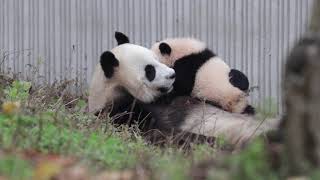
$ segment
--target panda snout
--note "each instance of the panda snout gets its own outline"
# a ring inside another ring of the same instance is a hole
[[[176,75],[174,71],[173,73],[165,77],[168,79],[173,79],[177,76]]]

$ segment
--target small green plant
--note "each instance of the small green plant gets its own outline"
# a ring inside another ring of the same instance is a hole
[[[215,142],[215,148],[220,149],[225,147],[229,145],[228,144],[224,136],[220,135],[216,137]]]
[[[21,106],[17,113],[0,113],[0,149],[16,149],[20,150],[31,149],[35,149],[41,153],[51,153],[79,158],[83,162],[90,164],[92,169],[97,169],[106,168],[112,170],[119,170],[138,167],[147,167],[156,179],[187,179],[193,166],[205,161],[212,159],[219,159],[219,165],[221,159],[223,171],[209,171],[215,175],[215,179],[223,179],[220,177],[238,177],[235,179],[275,179],[275,176],[268,165],[263,143],[259,141],[252,144],[245,151],[233,156],[227,163],[225,160],[224,152],[220,154],[224,149],[228,145],[224,137],[218,136],[213,147],[206,144],[200,145],[192,144],[190,150],[186,152],[174,146],[169,145],[161,148],[151,145],[147,142],[139,135],[139,131],[133,127],[124,126],[116,127],[106,118],[100,119],[86,112],[86,100],[79,97],[72,97],[73,101],[65,102],[57,91],[61,92],[57,89],[49,87],[50,93],[44,89],[39,90],[35,89],[33,94],[29,96],[30,83],[22,81],[15,81],[9,86],[4,87],[3,102],[9,102],[8,105],[12,105],[12,101],[28,102],[27,106]],[[10,178],[14,176],[21,179],[30,177],[30,167],[28,163],[20,159],[10,157],[5,154],[4,158],[0,156],[0,174]]]
[[[34,124],[35,119],[29,116],[10,115],[6,115],[0,114],[0,139],[1,145],[0,143],[0,148],[10,148],[20,143],[20,141],[30,142],[31,138],[26,141],[25,140],[28,136],[29,130],[33,128],[35,124],[35,122]]]
[[[29,96],[29,89],[31,88],[31,84],[30,82],[20,81],[13,81],[12,85],[6,88],[4,91],[6,98],[9,101],[21,101],[23,102],[27,100]]]
[[[229,163],[231,167],[232,173],[234,177],[233,179],[242,179],[253,180],[266,179],[270,180],[279,178],[276,175],[272,170],[269,163],[265,149],[265,144],[264,144],[262,139],[256,139],[253,143],[248,146],[244,151],[237,155],[233,156],[229,159]]]
[[[186,170],[189,170],[190,166],[190,160],[189,160],[182,155],[184,154],[179,151],[174,150],[176,149],[168,148],[164,153],[160,154],[156,154],[156,155],[151,162],[153,162],[151,165],[152,169],[156,169],[156,175],[157,179],[175,179],[179,180],[188,179],[187,177]]]
[[[42,116],[43,120],[41,130],[39,124],[39,118],[25,115],[21,116],[8,116],[0,114],[0,140],[1,144],[0,148],[11,148],[36,149],[46,153],[56,153],[70,155],[76,155],[80,157],[85,157],[102,163],[102,165],[107,166],[112,169],[121,169],[127,167],[133,167],[137,162],[138,154],[136,154],[139,150],[143,150],[145,145],[128,139],[128,140],[123,139],[115,134],[111,136],[108,136],[98,131],[94,132],[88,132],[88,134],[83,133],[81,130],[73,129],[67,126],[63,126],[54,122],[53,117],[46,117]]]
[[[310,179],[313,180],[319,180],[320,178],[320,169],[317,169],[313,170],[310,174]]]
[[[11,155],[4,157],[0,157],[0,174],[10,178],[10,179],[14,180],[27,179],[31,179],[32,175],[32,167],[28,162],[18,158],[19,157],[9,156]]]

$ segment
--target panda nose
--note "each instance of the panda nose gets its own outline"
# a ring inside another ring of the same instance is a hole
[[[167,76],[167,79],[173,79],[177,76],[176,75],[174,71],[172,74]]]

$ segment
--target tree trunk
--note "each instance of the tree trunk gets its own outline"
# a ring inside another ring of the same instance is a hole
[[[320,82],[320,41],[319,37],[310,37],[302,40],[294,49],[287,62],[284,83],[284,91],[286,115],[283,119],[288,156],[289,164],[291,167],[291,173],[295,174],[296,173],[300,174],[307,169],[307,163],[315,165],[319,164],[320,160]]]
[[[313,8],[313,13],[311,19],[309,30],[313,33],[317,33],[318,32],[319,34],[320,30],[320,21],[319,23],[320,19],[320,0],[315,0]]]
[[[319,34],[320,24],[320,0],[316,0],[315,3],[313,15],[311,21],[310,30],[309,28],[310,34],[301,40],[295,47],[289,57],[285,69],[285,75],[283,85],[286,114],[283,119],[282,128],[284,134],[286,149],[288,157],[289,175],[295,175],[304,174],[313,167],[319,167],[320,163],[320,38]]]

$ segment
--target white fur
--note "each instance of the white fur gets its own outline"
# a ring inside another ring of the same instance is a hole
[[[203,51],[206,47],[206,44],[196,39],[192,38],[174,38],[170,39],[166,39],[156,43],[152,46],[151,50],[159,57],[161,62],[169,66],[169,67],[173,67],[174,63],[176,60],[181,58],[192,53],[195,53]],[[163,57],[159,49],[159,45],[163,42],[168,43],[171,48],[171,52],[170,56],[165,55]]]
[[[208,100],[214,102],[218,104],[225,110],[231,112],[241,113],[248,104],[247,96],[246,93],[235,87],[230,83],[229,78],[230,67],[219,57],[215,56],[207,61],[206,63],[201,66],[196,75],[195,82],[191,95],[204,100]],[[175,61],[185,56],[205,50],[206,44],[196,39],[190,38],[174,38],[172,39],[166,39],[156,43],[152,46],[151,50],[159,57],[160,61],[170,67],[174,66]],[[159,45],[163,42],[167,43],[171,48],[171,55],[162,55],[159,49]],[[194,59],[195,61],[198,59]]]
[[[159,62],[156,55],[148,49],[137,45],[127,43],[116,47],[111,51],[119,61],[119,66],[115,68],[113,76],[109,79],[106,78],[101,67],[100,62],[97,66],[92,79],[89,95],[89,111],[94,112],[102,108],[107,104],[113,102],[114,99],[122,95],[115,89],[120,86],[125,88],[133,96],[143,102],[147,103],[151,102],[161,94],[158,90],[159,87],[166,87],[172,90],[174,79],[166,78],[173,74],[174,70]],[[156,68],[156,75],[154,80],[150,82],[145,76],[145,66],[150,64]]]
[[[89,91],[88,104],[89,108],[89,112],[96,112],[104,108],[106,104],[110,103],[116,98],[120,96],[119,92],[115,91],[115,87],[116,88],[118,84],[110,80],[105,77],[102,69],[100,64],[98,64],[95,69],[90,86]]]
[[[207,136],[222,137],[230,143],[237,146],[237,145],[241,146],[249,141],[254,137],[260,135],[269,130],[276,129],[279,123],[280,122],[278,118],[261,120],[255,119],[257,118],[253,116],[249,116],[241,114],[230,113],[210,105],[204,104],[203,106],[201,105],[197,106],[191,110],[188,114],[184,123],[179,129]]]
[[[229,78],[230,67],[221,59],[218,57],[213,57],[203,65],[200,68],[196,76],[195,83],[192,93],[192,96],[197,97],[204,100],[208,100],[216,102],[219,102],[223,109],[230,112],[242,112],[245,107],[246,107],[248,103],[246,94],[238,88],[235,87],[230,83]]]

